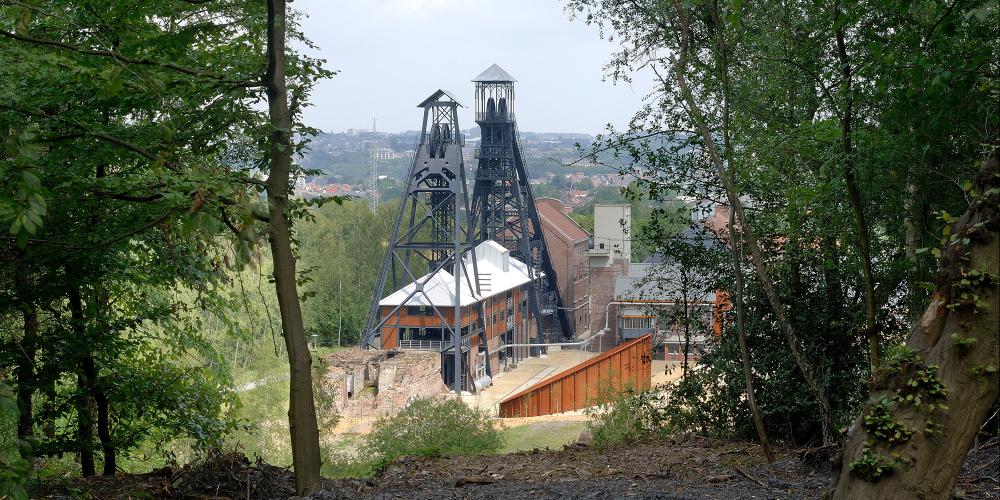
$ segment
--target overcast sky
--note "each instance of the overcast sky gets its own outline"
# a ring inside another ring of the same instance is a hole
[[[599,133],[607,123],[624,126],[649,90],[649,79],[630,84],[603,81],[603,68],[614,47],[600,38],[596,28],[570,19],[562,1],[551,0],[296,0],[291,6],[308,14],[301,28],[322,49],[318,52],[339,75],[319,84],[304,115],[306,123],[326,131],[340,131],[350,128],[370,128],[374,116],[380,130],[392,132],[419,129],[422,116],[415,106],[439,87],[451,91],[467,106],[459,118],[463,129],[475,126],[468,108],[472,107],[473,85],[470,80],[495,62],[517,79],[517,115],[521,131]]]

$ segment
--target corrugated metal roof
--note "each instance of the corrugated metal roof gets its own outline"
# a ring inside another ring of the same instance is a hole
[[[461,107],[465,107],[461,103],[453,94],[446,90],[442,89],[439,89],[436,91],[418,105],[417,107],[424,107],[428,104],[435,101],[439,100],[441,96],[446,96],[450,99],[456,103]]]
[[[493,64],[479,75],[471,81],[475,82],[517,82],[514,78],[496,64]]]
[[[507,291],[532,281],[526,264],[510,256],[508,250],[494,241],[488,240],[475,247],[476,267],[481,280],[482,293],[478,295],[469,289],[469,283],[475,283],[470,251],[463,259],[462,271],[466,275],[461,279],[460,296],[460,304],[464,306],[473,304],[484,299]],[[428,274],[421,277],[416,281],[391,294],[379,302],[380,306],[408,305],[413,306],[453,306],[455,302],[455,277],[450,273],[442,269],[432,276]],[[424,283],[423,291],[417,291],[417,283]]]
[[[655,263],[632,263],[629,267],[629,275],[616,278],[615,287],[615,299],[623,301],[651,302],[672,301],[680,301],[683,295],[681,273],[679,268],[673,264]],[[689,290],[689,302],[715,301],[715,291],[705,292],[695,290]]]

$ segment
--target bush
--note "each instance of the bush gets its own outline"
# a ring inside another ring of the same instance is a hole
[[[401,456],[435,456],[491,453],[499,451],[504,443],[503,432],[495,427],[487,414],[472,408],[458,399],[435,400],[418,398],[397,415],[380,418],[374,425],[371,433],[365,439],[364,450],[374,462],[384,465]]]
[[[17,441],[15,437],[12,444],[4,435],[4,439],[0,446],[0,499],[28,499],[26,487],[30,478],[31,472],[30,462],[21,456],[27,449],[28,444]],[[0,381],[0,420],[17,422],[18,408],[11,388]]]
[[[629,443],[669,434],[670,428],[668,415],[664,407],[664,395],[660,389],[637,393],[630,389],[622,393],[605,397],[603,404],[588,409],[584,412],[591,418],[587,425],[592,434],[593,446],[599,449],[618,443]]]

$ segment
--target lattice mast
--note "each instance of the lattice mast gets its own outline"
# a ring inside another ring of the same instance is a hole
[[[481,130],[481,142],[477,154],[478,164],[472,198],[472,231],[476,243],[493,239],[511,251],[512,255],[529,265],[535,285],[529,289],[528,298],[529,309],[535,317],[538,330],[541,335],[560,334],[566,337],[573,337],[572,325],[569,321],[557,287],[556,275],[545,246],[544,237],[525,168],[514,110],[514,78],[495,64],[474,79],[475,87],[475,116]]]
[[[376,118],[373,117],[372,136],[372,140],[370,146],[370,155],[372,162],[372,193],[371,206],[373,212],[377,210],[379,203],[378,178],[378,158],[379,150],[382,145],[378,139],[376,123]]]
[[[443,269],[462,279],[455,279],[454,304],[448,307],[430,306],[450,335],[450,343],[441,349],[444,355],[453,354],[454,364],[452,388],[461,392],[463,379],[462,358],[462,309],[460,301],[462,287],[466,286],[475,293],[480,293],[469,273],[462,270],[462,255],[472,251],[473,242],[468,230],[469,199],[462,155],[463,138],[460,132],[457,111],[460,103],[444,90],[438,90],[419,105],[424,111],[420,142],[408,175],[399,210],[388,242],[386,255],[376,281],[361,346],[379,348],[373,341],[389,318],[393,317],[415,295],[424,293],[424,285],[439,271]],[[413,292],[403,303],[380,317],[379,300],[386,295],[386,284],[390,293],[414,282],[418,283]],[[447,322],[445,309],[452,309],[454,322]]]

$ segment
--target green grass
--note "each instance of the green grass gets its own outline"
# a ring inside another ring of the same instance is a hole
[[[240,407],[232,409],[235,415],[250,423],[247,427],[239,430],[227,440],[228,444],[251,457],[260,456],[268,463],[280,466],[291,465],[291,453],[288,435],[288,422],[287,418],[289,390],[287,357],[270,354],[262,357],[248,369],[234,369],[234,382],[237,387],[254,382],[260,382],[255,387],[238,391]],[[333,352],[336,348],[322,347],[313,352],[313,367],[319,366],[319,358]]]
[[[561,421],[559,422],[542,422],[511,427],[504,429],[505,443],[502,453],[507,453],[547,448],[556,450],[561,449],[564,445],[576,442],[580,435],[587,425],[586,421]]]
[[[321,475],[326,478],[335,479],[365,479],[372,478],[377,471],[378,462],[372,461],[366,461],[348,458],[338,458],[332,460],[326,461],[322,464]]]

